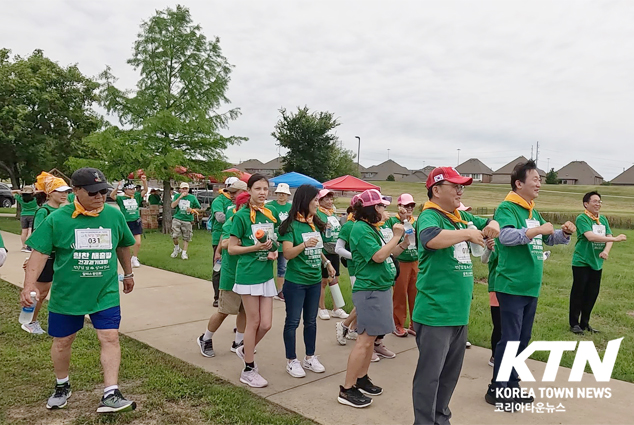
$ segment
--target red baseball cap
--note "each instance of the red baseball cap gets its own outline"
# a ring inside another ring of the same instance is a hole
[[[433,186],[433,185],[442,181],[447,181],[451,183],[458,184],[466,186],[472,184],[473,179],[470,177],[464,177],[459,174],[453,167],[437,167],[429,174],[426,183],[426,188],[428,189]]]

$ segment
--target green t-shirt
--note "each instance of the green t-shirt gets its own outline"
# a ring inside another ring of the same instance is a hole
[[[415,241],[412,241],[406,250],[405,250],[396,258],[400,262],[413,262],[418,261],[418,255]],[[384,227],[388,227],[391,229],[393,228],[394,224],[401,223],[400,219],[397,217],[392,217],[386,221]],[[412,225],[415,229],[416,223],[415,219]],[[403,241],[404,235],[399,242],[399,243]]]
[[[282,222],[288,218],[289,212],[292,206],[293,205],[289,202],[281,206],[277,201],[273,201],[266,204],[265,206],[271,210],[278,221],[277,226],[281,225]],[[282,253],[282,245],[281,242],[278,251],[280,253]],[[279,240],[279,233],[278,238]]]
[[[6,250],[3,239],[0,233],[0,248],[5,248],[5,250]]]
[[[73,204],[75,199],[75,193],[69,193],[67,197],[67,199],[68,203]]]
[[[604,260],[598,256],[605,248],[606,242],[591,242],[585,237],[584,233],[589,231],[602,236],[612,235],[607,218],[601,214],[599,217],[600,224],[597,223],[584,213],[578,216],[575,222],[577,230],[577,239],[572,261],[572,266],[579,267],[589,267],[595,270],[601,270]]]
[[[318,217],[325,223],[327,224],[327,228],[324,234],[324,244],[336,244],[337,239],[339,238],[339,234],[341,230],[341,225],[335,213],[329,216],[325,213],[318,209],[317,213]]]
[[[419,264],[419,271],[416,284],[417,292],[414,309],[412,317],[415,322],[430,326],[462,326],[468,324],[474,283],[472,263],[468,243],[464,241],[446,248],[434,250],[419,244],[418,248]],[[421,230],[434,227],[446,230],[466,229],[467,225],[463,223],[454,223],[447,217],[432,209],[426,209],[419,215],[415,229],[416,235],[420,235]],[[461,218],[467,222],[471,221],[480,230],[484,228],[489,220],[485,218],[478,217],[466,212],[460,211]]]
[[[150,205],[160,205],[162,204],[162,200],[160,196],[156,194],[152,194],[148,196],[148,201]]]
[[[365,291],[384,291],[388,290],[393,286],[396,275],[396,269],[391,256],[381,263],[376,263],[372,258],[375,253],[380,250],[384,243],[378,231],[371,225],[362,221],[356,221],[353,227],[350,236],[350,244],[353,262],[354,262],[356,280],[352,292]]]
[[[195,209],[199,209],[200,205],[196,197],[190,194],[189,194],[182,198],[181,198],[176,206],[176,211],[173,218],[185,222],[193,222],[194,218],[194,213],[187,213],[187,208]],[[176,201],[181,194],[177,193],[172,197],[172,202]]]
[[[15,197],[21,207],[21,216],[34,216],[34,215],[38,208],[37,201],[34,196],[31,201],[25,202],[21,194],[17,193]]]
[[[248,285],[263,283],[273,278],[273,260],[268,260],[268,251],[264,250],[238,255],[238,260],[236,274],[236,284]],[[258,229],[261,229],[268,233],[271,239],[275,231],[275,224],[260,212],[256,212],[255,223],[252,223],[250,217],[250,208],[246,206],[238,211],[233,217],[233,224],[231,230],[231,236],[235,236],[240,240],[243,247],[247,247],[255,245],[255,234]]]
[[[227,198],[222,192],[212,201],[211,208],[212,232],[212,243],[214,246],[218,245],[222,234],[223,224],[215,219],[215,214],[218,212],[226,214],[227,208],[233,205],[233,203],[230,198]]]
[[[514,295],[538,297],[540,292],[543,275],[543,243],[547,236],[537,235],[528,245],[505,246],[496,241],[496,249],[498,253],[498,265],[496,269],[494,291]],[[502,229],[506,227],[512,227],[517,229],[538,227],[546,222],[534,208],[532,219],[529,220],[529,210],[509,201],[503,201],[496,210],[494,217]]]
[[[71,204],[60,208],[40,225],[26,243],[35,250],[47,255],[55,251],[54,274],[48,309],[53,312],[70,315],[86,315],[120,305],[116,248],[134,246],[135,240],[120,211],[113,206],[105,205],[103,211],[96,217],[80,215],[74,219],[70,217],[76,208]]]
[[[350,235],[355,222],[354,220],[349,220],[343,225],[339,235],[339,239],[342,239],[345,243],[345,249],[350,251]],[[351,259],[347,261],[347,265],[349,276],[355,276],[355,270],[354,261]]]
[[[321,266],[321,256],[322,250],[319,243],[317,247],[307,248],[294,258],[288,261],[285,277],[287,280],[296,284],[307,285],[320,284],[322,276]],[[309,224],[296,221],[293,221],[286,234],[280,236],[280,242],[289,241],[293,246],[297,246],[310,239],[316,237],[323,240],[321,233],[317,230],[314,231]]]
[[[58,209],[51,206],[47,203],[43,204],[36,212],[34,217],[33,230],[34,231],[43,223],[50,214],[58,210]]]
[[[140,218],[140,214],[139,209],[142,204],[142,197],[139,192],[135,192],[132,198],[126,195],[122,196],[117,196],[116,201],[119,207],[125,218],[126,222],[132,222],[136,221]]]
[[[487,264],[488,268],[488,292],[494,292],[495,282],[495,275],[498,262],[497,245],[497,240],[496,242],[496,246],[489,256],[489,260]]]
[[[229,254],[227,249],[223,249],[222,252],[221,269],[219,289],[227,291],[231,291],[235,283],[236,268],[238,259],[238,256],[233,256]],[[228,208],[226,214],[226,220],[223,226],[221,240],[230,239],[230,233],[233,222],[233,208]]]

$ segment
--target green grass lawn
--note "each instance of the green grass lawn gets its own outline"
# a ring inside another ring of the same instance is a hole
[[[13,217],[0,217],[0,228],[1,230],[16,234],[21,234],[21,225],[20,221]]]
[[[16,208],[0,208],[0,213],[6,213],[15,214],[16,212]]]
[[[0,394],[0,424],[96,424],[111,423],[166,424],[302,424],[313,423],[303,417],[292,413],[253,394],[245,388],[237,387],[207,372],[125,336],[121,336],[122,358],[120,385],[125,396],[137,402],[138,406],[136,411],[119,415],[97,416],[96,410],[103,388],[99,354],[99,344],[94,329],[88,324],[78,335],[73,347],[70,376],[73,392],[67,408],[59,411],[47,411],[45,404],[53,389],[55,381],[50,358],[51,337],[28,334],[20,329],[17,319],[19,308],[17,301],[19,288],[0,280],[0,381],[4,387]],[[47,327],[46,314],[41,314],[43,328]]]

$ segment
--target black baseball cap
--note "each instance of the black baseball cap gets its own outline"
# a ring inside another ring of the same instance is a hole
[[[109,186],[103,173],[99,170],[95,168],[86,167],[77,170],[72,174],[71,181],[73,186],[83,188],[89,192],[96,192],[110,187]]]

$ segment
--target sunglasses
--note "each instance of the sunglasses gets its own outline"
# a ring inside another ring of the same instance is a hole
[[[415,204],[409,204],[401,206],[406,209],[413,209],[415,208]]]
[[[104,189],[94,192],[91,192],[87,191],[87,192],[90,197],[94,197],[98,195],[98,194],[105,195],[108,193],[108,189],[104,188]]]

